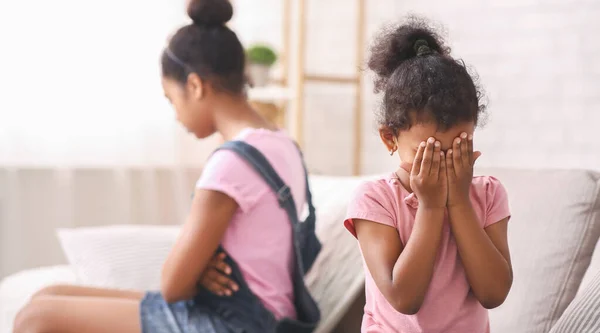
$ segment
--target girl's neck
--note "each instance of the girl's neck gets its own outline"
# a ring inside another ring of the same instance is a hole
[[[233,140],[241,131],[247,128],[263,128],[271,130],[276,130],[276,127],[268,122],[253,109],[245,98],[240,98],[238,99],[225,99],[216,106],[214,110],[214,121],[217,133],[218,131],[225,141]]]
[[[410,194],[413,192],[411,187],[410,184],[410,175],[407,171],[400,167],[395,172],[395,174],[403,188],[407,190]]]

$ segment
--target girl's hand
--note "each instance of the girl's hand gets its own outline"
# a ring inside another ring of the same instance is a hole
[[[430,208],[434,209],[445,208],[447,204],[448,192],[448,185],[446,167],[446,161],[444,154],[441,150],[441,144],[433,138],[429,138],[426,142],[421,142],[418,148],[412,168],[410,176],[410,186],[417,196],[421,207],[428,209]]]
[[[453,148],[448,150],[446,158],[448,181],[448,207],[461,205],[470,201],[469,194],[470,187],[472,182],[474,165],[476,160],[481,156],[481,152],[477,151],[473,152],[473,136],[466,133],[460,133],[462,134],[453,141]]]
[[[238,288],[237,284],[229,278],[229,274],[231,274],[231,269],[224,261],[226,254],[222,252],[213,256],[206,269],[200,278],[200,285],[217,295],[222,296],[231,296]]]

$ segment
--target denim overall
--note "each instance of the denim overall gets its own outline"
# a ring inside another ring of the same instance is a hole
[[[158,293],[148,293],[141,305],[142,333],[306,333],[313,332],[320,319],[320,310],[310,294],[304,282],[304,276],[311,267],[321,249],[321,245],[315,234],[315,213],[305,167],[306,189],[306,200],[310,213],[304,222],[299,221],[295,204],[290,189],[278,175],[266,159],[256,148],[241,141],[229,141],[217,149],[232,150],[245,160],[258,172],[277,195],[280,206],[286,210],[293,232],[293,244],[296,259],[292,276],[293,280],[295,307],[297,314],[297,319],[284,318],[278,321],[249,288],[242,275],[241,271],[233,258],[227,255],[225,262],[233,269],[230,278],[238,284],[240,289],[231,296],[218,296],[200,286],[197,296],[193,300],[167,304]],[[216,252],[226,252],[220,246]],[[273,223],[285,223],[282,221],[273,221]]]

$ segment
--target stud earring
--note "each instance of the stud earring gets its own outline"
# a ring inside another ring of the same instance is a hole
[[[396,148],[394,148],[390,150],[390,156],[393,156],[394,152],[395,154]]]

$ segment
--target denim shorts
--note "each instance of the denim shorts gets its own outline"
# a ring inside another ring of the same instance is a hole
[[[167,303],[159,292],[148,292],[141,301],[140,312],[142,333],[266,333],[275,331],[276,321],[273,315],[260,304],[255,304],[251,298],[241,293],[237,296],[222,298],[204,291],[196,299],[171,303]]]
[[[158,292],[148,292],[142,300],[140,306],[141,325],[142,333],[236,333],[237,330],[228,327],[219,316],[207,309],[197,305],[193,300],[187,301],[182,301],[168,304]]]

